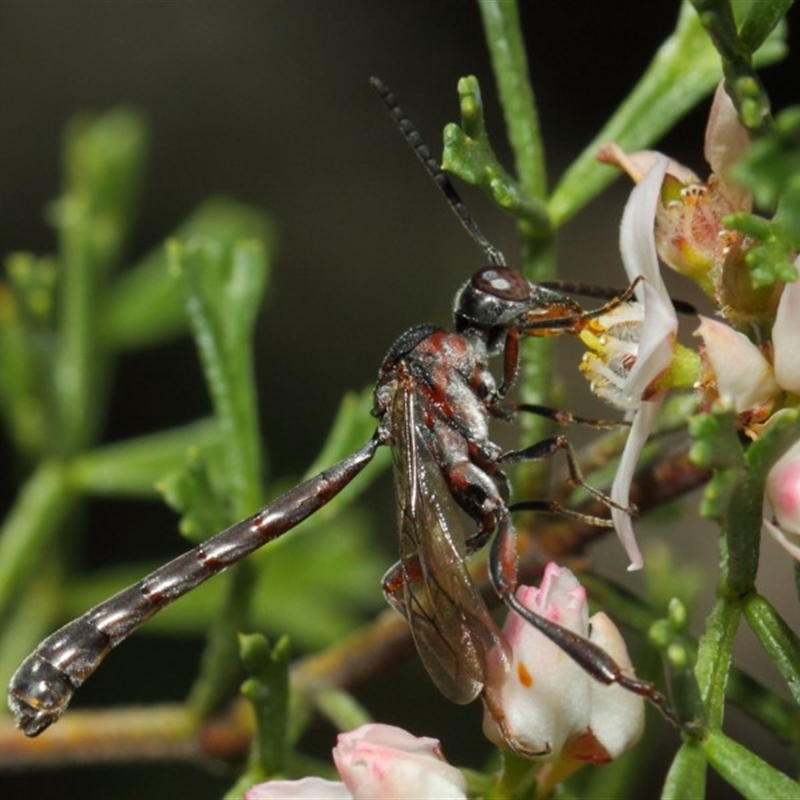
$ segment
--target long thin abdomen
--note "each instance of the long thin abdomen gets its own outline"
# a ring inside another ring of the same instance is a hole
[[[123,590],[63,627],[44,640],[16,671],[9,684],[8,701],[17,725],[27,736],[36,736],[58,719],[66,709],[75,691],[99,666],[110,650],[118,645],[153,615],[196,587],[297,525],[339,493],[371,460],[380,442],[374,438],[337,464],[290,490],[251,517],[237,523],[156,570],[137,583]]]

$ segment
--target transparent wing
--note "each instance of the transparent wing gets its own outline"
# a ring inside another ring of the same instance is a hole
[[[466,567],[463,537],[451,494],[426,438],[427,430],[418,423],[418,397],[412,389],[402,388],[396,393],[393,410],[395,473],[399,510],[400,554],[404,577],[404,610],[419,654],[434,683],[447,698],[456,703],[469,703],[484,687],[488,652],[495,644],[505,649],[505,640],[489,614],[485,604],[472,582]]]

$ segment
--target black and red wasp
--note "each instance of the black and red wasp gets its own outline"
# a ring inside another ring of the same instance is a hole
[[[490,264],[476,272],[456,295],[453,332],[431,325],[419,325],[403,333],[390,349],[381,366],[375,391],[373,413],[379,422],[373,437],[351,455],[292,489],[249,518],[235,524],[85,613],[44,640],[16,671],[9,685],[9,704],[18,725],[27,736],[36,736],[61,717],[77,688],[94,672],[109,652],[149,618],[206,580],[298,525],[344,489],[372,459],[379,446],[392,447],[400,533],[400,561],[387,572],[382,585],[389,603],[406,618],[422,661],[437,687],[452,701],[466,704],[481,695],[503,731],[502,713],[485,693],[487,658],[490,649],[508,647],[469,575],[465,559],[490,541],[489,581],[503,602],[560,647],[598,681],[617,684],[654,702],[670,718],[674,717],[665,698],[649,684],[625,674],[601,648],[525,608],[517,599],[517,545],[511,512],[522,509],[566,512],[548,499],[511,504],[505,466],[565,451],[572,479],[608,505],[611,501],[584,483],[571,447],[561,435],[515,451],[504,451],[488,437],[490,420],[508,420],[520,411],[542,412],[538,407],[506,404],[505,398],[517,375],[521,337],[579,331],[590,320],[631,298],[632,288],[595,311],[586,311],[557,288],[532,283],[506,266],[502,254],[488,242],[387,87],[375,78],[371,82],[417,154],[474,240],[481,246]],[[477,527],[465,538],[455,514],[460,507]],[[499,385],[487,366],[494,355],[502,359],[502,378]],[[592,523],[609,525],[606,519],[588,518]]]

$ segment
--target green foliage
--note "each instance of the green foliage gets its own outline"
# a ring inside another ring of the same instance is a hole
[[[752,238],[756,243],[746,254],[754,286],[758,287],[772,284],[776,281],[793,281],[798,277],[794,261],[800,246],[800,107],[794,105],[780,113],[766,135],[754,141],[751,149],[735,170],[736,178],[752,192],[756,203],[761,209],[774,212],[771,219],[743,212],[726,217],[726,224]]]
[[[783,110],[776,119],[774,127],[769,134],[754,141],[751,149],[736,168],[736,178],[752,191],[757,204],[764,209],[776,209],[787,193],[791,193],[796,204],[800,169],[800,107],[794,106]],[[797,218],[796,208],[789,220],[789,231],[800,241],[800,223]]]
[[[287,478],[268,490],[263,487],[261,441],[256,409],[252,344],[253,325],[267,285],[272,229],[264,213],[229,200],[210,200],[188,217],[168,243],[117,274],[140,190],[146,135],[142,119],[124,109],[100,117],[84,116],[70,126],[66,140],[64,191],[50,215],[59,233],[59,255],[42,258],[22,253],[7,258],[7,282],[0,283],[0,415],[20,451],[34,467],[0,533],[0,608],[6,616],[8,669],[65,615],[80,613],[144,574],[147,565],[133,565],[84,578],[41,569],[53,541],[83,499],[95,496],[158,499],[157,488],[182,516],[181,531],[196,543],[257,509],[265,496],[294,481]],[[150,630],[205,634],[209,642],[190,703],[201,716],[214,710],[238,678],[237,633],[251,616],[251,599],[261,578],[269,584],[270,604],[261,604],[256,622],[265,628],[296,631],[298,641],[309,647],[345,635],[360,617],[368,595],[375,604],[381,566],[366,537],[364,515],[336,522],[336,515],[363,490],[364,481],[324,511],[328,525],[342,529],[314,548],[312,557],[298,559],[297,548],[286,547],[281,566],[263,558],[234,570],[162,617]],[[96,444],[114,358],[122,351],[150,347],[189,330],[195,338],[215,411],[214,418],[120,442]],[[346,398],[321,457],[326,467],[371,436],[370,394]],[[306,580],[318,583],[317,601],[328,593],[341,598],[314,614]],[[51,618],[29,615],[26,595],[36,592],[35,608],[50,608]],[[281,622],[285,607],[297,609],[287,627]],[[48,592],[31,576],[48,573]],[[210,623],[209,600],[217,607],[216,622]],[[59,603],[43,604],[44,595],[61,598]],[[382,456],[372,474],[389,462]]]
[[[740,120],[749,131],[761,132],[770,126],[770,104],[765,90],[754,68],[754,57],[757,51],[782,24],[783,17],[791,4],[791,0],[773,0],[763,3],[732,3],[728,0],[692,0],[692,4],[697,11],[698,17],[720,57],[727,90],[739,113]]]
[[[747,798],[775,797],[797,800],[800,796],[800,784],[775,769],[741,744],[726,736],[719,730],[711,729],[703,742],[703,750],[708,761],[730,785]]]
[[[155,498],[158,492],[167,493],[164,488],[174,473],[184,470],[188,459],[195,461],[200,459],[200,452],[204,453],[213,463],[217,463],[222,445],[220,427],[214,419],[206,419],[180,427],[119,442],[98,446],[77,455],[69,464],[69,483],[84,495],[148,498]],[[177,510],[184,510],[185,506],[176,499],[167,501]]]
[[[461,126],[452,123],[444,129],[443,168],[467,182],[485,189],[491,196],[497,205],[534,227],[547,224],[545,210],[535,199],[525,194],[524,189],[514,181],[499,162],[490,145],[485,127],[482,103],[477,78],[470,76],[460,80],[458,86],[462,119]]]
[[[784,27],[783,16],[791,3],[787,0],[774,0],[731,5],[723,0],[692,0],[700,19],[720,54],[728,92],[736,105],[742,122],[756,137],[750,150],[734,170],[735,178],[752,192],[756,203],[761,209],[775,213],[771,220],[744,212],[734,213],[725,219],[725,224],[755,240],[756,244],[748,249],[746,259],[754,288],[767,286],[777,281],[793,281],[798,276],[793,261],[800,244],[800,107],[785,109],[773,122],[768,96],[754,68],[754,54],[771,37],[779,37]]]
[[[159,244],[146,256],[130,269],[126,270],[109,288],[100,311],[99,327],[104,341],[117,350],[139,349],[185,334],[188,329],[185,300],[174,277],[170,275],[167,265],[168,253],[163,244]],[[265,215],[259,210],[226,198],[215,198],[202,203],[172,234],[171,239],[180,242],[193,242],[200,238],[217,243],[218,247],[227,253],[238,241],[253,240],[274,243],[274,231]],[[143,314],[141,309],[148,309],[149,313]]]
[[[255,784],[285,772],[287,759],[288,741],[287,735],[289,710],[289,665],[290,649],[288,637],[281,638],[272,648],[261,634],[239,636],[240,654],[249,678],[242,684],[242,693],[252,705],[256,724],[247,767],[232,789],[226,794],[226,798],[240,798],[244,791]]]
[[[628,152],[645,149],[653,144],[693,107],[713,90],[722,75],[719,55],[706,34],[700,19],[688,3],[684,1],[674,32],[663,44],[631,92],[565,173],[548,202],[553,225],[560,226],[615,179],[618,174],[615,170],[596,161],[595,155],[600,144],[612,141]],[[777,30],[775,35],[765,40],[760,49],[754,56],[754,64],[762,67],[781,59],[787,50]]]
[[[215,240],[193,239],[186,243],[172,242],[168,246],[170,270],[180,283],[185,299],[187,313],[221,431],[224,450],[222,461],[225,484],[219,489],[230,497],[231,522],[254,512],[261,504],[261,471],[258,422],[252,349],[252,330],[267,278],[267,263],[263,244],[256,242],[241,242],[228,249]]]
[[[65,191],[53,207],[53,217],[59,240],[58,333],[53,356],[53,380],[58,388],[51,399],[56,408],[55,423],[51,431],[56,452],[62,456],[72,454],[87,446],[97,435],[107,394],[109,356],[99,338],[97,309],[113,271],[118,267],[123,246],[132,225],[146,143],[145,123],[136,113],[119,109],[100,117],[79,117],[68,127],[64,150]]]
[[[765,480],[769,469],[800,435],[800,422],[796,411],[786,411],[774,417],[770,428],[744,451],[736,433],[733,413],[700,416],[691,421],[690,430],[694,438],[692,454],[697,463],[714,468],[714,476],[706,488],[703,507],[703,515],[719,520],[726,535],[728,576],[731,591],[740,597],[752,588],[758,563],[758,552]]]
[[[770,658],[784,679],[795,701],[800,703],[800,641],[796,635],[767,600],[757,595],[749,595],[742,606],[744,614]]]
[[[747,797],[759,796],[754,790],[757,780],[779,787],[786,778],[760,759],[719,732],[732,668],[733,643],[741,618],[746,620],[780,671],[793,693],[797,691],[800,651],[795,635],[767,601],[755,591],[765,479],[770,467],[800,436],[800,417],[796,411],[785,411],[774,417],[770,428],[744,450],[735,432],[733,415],[729,413],[703,415],[692,420],[690,430],[695,440],[693,455],[697,461],[714,469],[714,477],[705,490],[703,513],[720,521],[722,561],[717,604],[708,619],[700,643],[696,670],[709,722],[708,732],[702,739],[703,758]],[[697,772],[704,766],[696,749],[685,746],[673,769],[668,787],[695,785],[699,779]],[[786,716],[780,713],[769,723],[777,733],[785,724]],[[758,708],[758,698],[739,696],[747,707]],[[780,789],[780,794],[797,791],[788,784]],[[728,761],[736,751],[736,763]]]
[[[230,524],[230,514],[215,492],[206,464],[195,447],[188,451],[185,464],[177,471],[169,474],[156,485],[168,505],[182,515],[179,527],[182,534],[193,543],[198,543],[226,527]]]

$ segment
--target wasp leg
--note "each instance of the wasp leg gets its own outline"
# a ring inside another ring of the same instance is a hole
[[[573,447],[565,436],[559,435],[538,442],[524,449],[509,451],[500,455],[499,462],[506,464],[515,464],[524,461],[538,460],[550,457],[560,451],[565,452],[570,479],[574,485],[582,488],[608,508],[615,508],[631,515],[637,514],[634,506],[624,506],[613,500],[607,495],[586,482]]]
[[[396,562],[385,574],[382,580],[382,589],[386,600],[393,609],[407,619],[409,618],[409,611],[403,595],[404,589],[408,582],[420,582],[423,578],[423,572],[419,559],[416,555],[404,560]]]
[[[630,422],[623,420],[605,420],[574,415],[570,412],[542,405],[522,403],[507,406],[508,410],[515,415],[520,412],[531,413],[551,420],[562,426],[573,424],[583,425],[598,429],[611,429],[630,426]]]

